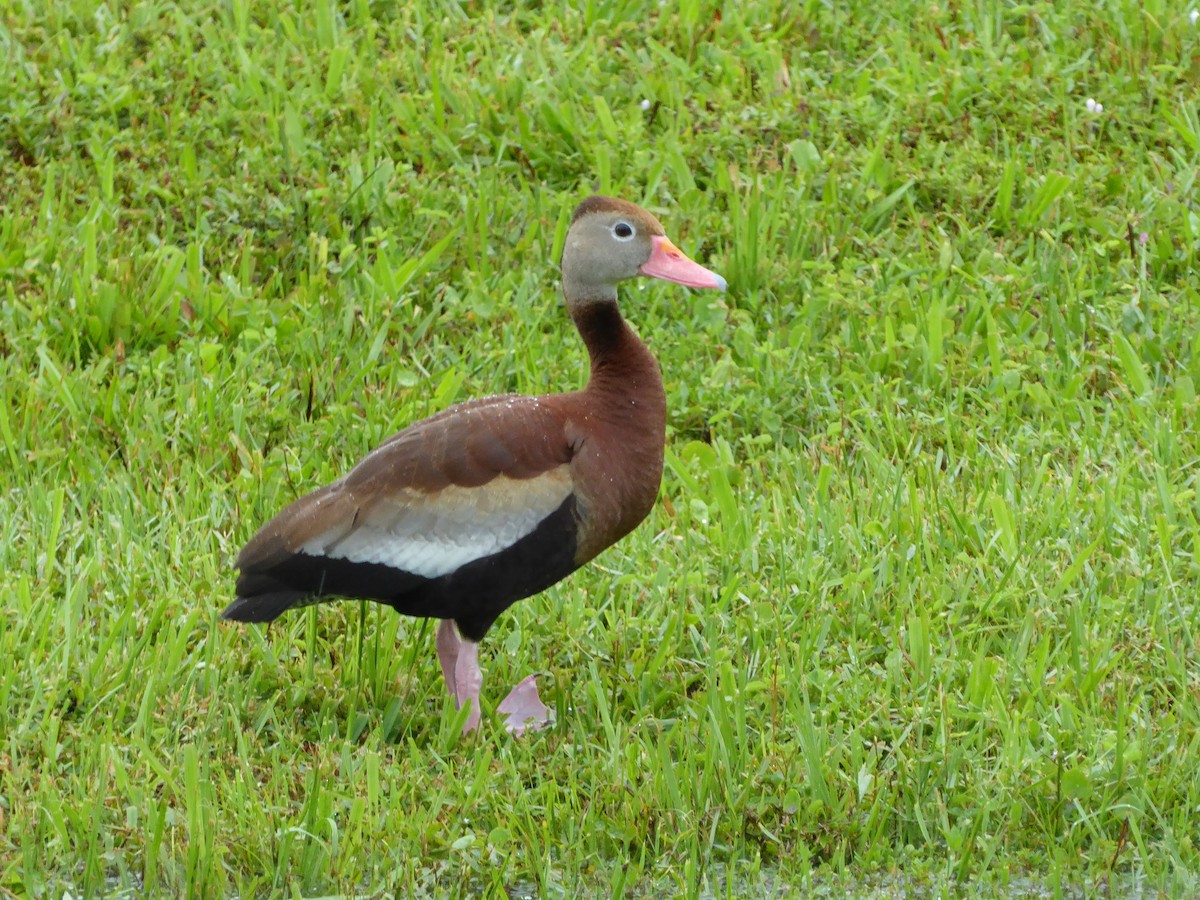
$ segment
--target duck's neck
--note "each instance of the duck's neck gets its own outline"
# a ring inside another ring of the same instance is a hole
[[[627,414],[634,413],[665,424],[665,394],[658,364],[646,346],[624,320],[614,298],[571,305],[571,315],[589,353],[591,371],[586,393],[597,401]]]

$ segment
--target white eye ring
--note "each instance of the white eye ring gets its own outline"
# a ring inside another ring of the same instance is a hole
[[[612,227],[611,232],[614,238],[619,241],[626,242],[632,240],[636,235],[636,229],[628,222],[622,220],[615,223]]]

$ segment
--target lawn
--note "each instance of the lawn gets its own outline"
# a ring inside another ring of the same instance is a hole
[[[5,0],[0,15],[0,895],[630,897],[950,894],[1186,896],[1200,893],[1200,438],[1196,432],[1200,375],[1200,22],[1179,2],[907,0],[336,2]],[[457,400],[493,393],[574,390],[586,376],[586,356],[561,306],[556,267],[571,207],[596,189],[646,204],[685,252],[729,279],[725,297],[655,282],[626,285],[622,308],[662,363],[669,405],[667,467],[659,504],[640,529],[573,577],[505,614],[484,643],[484,729],[462,740],[436,664],[432,624],[359,602],[294,611],[269,628],[221,623],[239,547],[283,503],[339,475],[386,435]],[[515,741],[498,727],[493,704],[532,670],[559,719],[555,729]]]

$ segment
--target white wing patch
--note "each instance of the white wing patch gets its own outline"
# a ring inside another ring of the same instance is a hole
[[[501,475],[482,487],[466,488],[453,485],[430,495],[411,488],[373,501],[355,522],[344,521],[299,546],[300,551],[310,555],[344,559],[354,562],[375,563],[433,579],[452,572],[473,561],[498,553],[527,536],[572,493],[568,466],[563,466],[531,479],[511,479]]]

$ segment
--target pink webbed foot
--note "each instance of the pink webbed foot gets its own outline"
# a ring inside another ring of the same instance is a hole
[[[440,622],[436,637],[436,645],[439,662],[447,689],[459,708],[469,701],[471,709],[463,729],[464,736],[477,728],[481,717],[479,699],[483,675],[478,665],[478,644],[461,638],[454,621],[446,619]],[[553,723],[553,714],[540,699],[536,685],[536,676],[530,675],[517,684],[497,708],[505,720],[505,729],[518,737],[527,731],[539,729]]]
[[[536,685],[536,675],[530,675],[517,684],[496,709],[505,717],[505,730],[518,737],[531,730],[535,731],[553,723],[553,714],[540,699]]]

